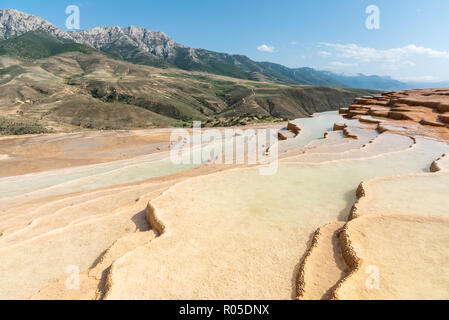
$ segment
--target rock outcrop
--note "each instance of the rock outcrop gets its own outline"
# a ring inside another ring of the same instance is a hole
[[[387,118],[392,120],[407,121],[412,121],[424,126],[441,127],[445,127],[449,128],[449,114],[447,113],[449,109],[449,88],[447,89],[433,89],[413,90],[394,92],[388,92],[378,96],[368,96],[356,99],[349,108],[340,109],[340,114],[349,119],[359,119],[364,122],[379,123],[383,121],[380,118]],[[367,114],[370,118],[365,117]]]
[[[287,128],[287,130],[291,132],[296,135],[298,135],[299,134],[301,130],[296,124],[292,123],[288,123]]]
[[[11,9],[2,9],[0,12],[0,40],[4,40],[32,31],[40,32],[49,34],[60,39],[69,40],[78,43],[90,46],[94,48],[107,51],[108,47],[114,44],[115,46],[136,48],[157,57],[167,58],[175,55],[177,48],[187,48],[177,43],[162,32],[157,32],[133,26],[122,28],[117,26],[109,27],[96,27],[88,30],[78,31],[68,31],[62,30],[45,20],[39,17]],[[195,55],[194,51],[191,55]]]

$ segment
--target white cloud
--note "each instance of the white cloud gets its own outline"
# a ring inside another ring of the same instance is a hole
[[[417,64],[412,61],[406,60],[402,60],[404,61],[396,62],[392,62],[380,63],[381,68],[382,68],[388,71],[394,71],[399,70],[405,67],[413,67]]]
[[[356,63],[346,63],[338,61],[335,61],[331,62],[331,64],[333,67],[339,68],[356,67],[359,65]]]
[[[414,58],[421,57],[445,59],[449,59],[449,52],[436,50],[419,46],[413,44],[398,48],[392,48],[384,50],[380,50],[373,48],[359,46],[355,44],[341,44],[323,43],[321,44],[336,51],[336,55],[341,58],[344,58],[356,60],[367,63],[379,61],[385,63],[399,63],[408,66],[413,66],[416,64],[411,60]]]
[[[291,45],[297,45],[297,42],[295,41],[290,42]]]
[[[326,51],[321,51],[317,52],[318,55],[322,57],[328,57],[332,55],[330,52]]]
[[[273,53],[275,51],[275,47],[273,46],[269,46],[265,44],[262,45],[256,48],[259,50],[259,51]]]
[[[440,81],[442,80],[434,77],[435,76],[428,75],[424,75],[426,76],[408,77],[399,77],[396,79],[402,81],[419,82],[433,82]]]

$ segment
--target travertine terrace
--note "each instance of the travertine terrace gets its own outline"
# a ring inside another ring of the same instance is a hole
[[[337,112],[321,113],[312,117],[273,126],[279,130],[279,164],[277,173],[269,176],[260,175],[260,165],[222,165],[209,161],[201,165],[176,166],[169,161],[170,144],[168,130],[121,132],[86,132],[79,135],[67,134],[0,138],[0,299],[431,299],[449,299],[449,204],[447,194],[449,187],[448,161],[449,147],[449,89],[429,89],[386,93],[357,99],[354,104]],[[79,287],[73,288],[73,270],[79,270]]]

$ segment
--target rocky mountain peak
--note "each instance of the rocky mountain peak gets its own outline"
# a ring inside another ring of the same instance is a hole
[[[204,71],[238,78],[300,84],[363,88],[387,90],[401,89],[405,87],[404,83],[385,77],[375,78],[362,75],[358,76],[347,76],[306,68],[291,69],[276,63],[262,62],[256,62],[245,56],[215,52],[203,49],[196,49],[179,44],[162,32],[157,32],[135,26],[131,26],[123,28],[119,26],[105,26],[79,31],[68,31],[62,30],[42,18],[12,9],[0,9],[0,41],[5,40],[33,31],[41,32],[52,36],[60,40],[70,41],[89,46],[114,57],[138,64],[144,64],[156,66],[173,66],[185,70]]]
[[[57,33],[58,28],[41,18],[37,16],[31,15],[12,9],[0,9],[0,40],[5,40],[12,37],[31,31],[40,31],[49,33],[53,35]]]
[[[126,28],[122,28],[118,26],[103,26],[81,31],[68,31],[62,30],[45,20],[39,17],[21,12],[13,9],[0,9],[0,40],[5,40],[32,31],[37,31],[49,34],[58,38],[90,46],[100,50],[110,45],[131,47],[158,57],[169,57],[173,55],[176,47],[183,47],[170,38],[164,32],[156,32],[146,29],[134,26],[130,26]]]

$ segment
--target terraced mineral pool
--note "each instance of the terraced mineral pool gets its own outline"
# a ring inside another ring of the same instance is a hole
[[[291,149],[296,148],[300,148],[305,146],[312,141],[323,137],[324,132],[328,131],[332,131],[334,123],[341,121],[342,117],[336,112],[315,113],[313,118],[309,118],[299,119],[292,121],[295,124],[301,128],[301,133],[294,139],[290,139],[281,143],[280,142],[279,150],[280,152]]]
[[[114,165],[97,166],[77,173],[72,173],[70,169],[65,170],[58,174],[51,174],[47,177],[44,173],[24,177],[23,181],[16,181],[12,184],[9,178],[0,179],[0,187],[1,191],[2,205],[33,199],[47,195],[56,195],[100,188],[115,185],[129,183],[172,174],[196,167],[196,165],[175,165],[169,160],[147,161],[140,163],[135,161]]]
[[[2,206],[20,201],[33,199],[46,194],[58,195],[70,192],[75,192],[94,189],[119,184],[130,183],[184,171],[199,166],[194,164],[174,164],[170,161],[168,152],[161,153],[138,157],[127,160],[115,161],[110,163],[78,167],[13,177],[9,177],[0,179],[0,202]],[[283,149],[289,149],[305,145],[314,139],[322,136],[324,131],[329,130],[335,121],[341,120],[341,117],[334,112],[315,114],[315,118],[301,119],[294,121],[303,128],[300,136],[283,145]],[[232,138],[228,138],[226,143],[234,143]],[[63,139],[64,137],[57,137],[54,139]],[[209,162],[206,158],[203,162]],[[236,148],[240,150],[241,146]]]
[[[168,158],[168,153],[164,152],[164,153],[155,154],[137,157],[132,159],[109,162],[109,163],[90,165],[49,171],[10,177],[0,178],[0,199],[10,197],[15,195],[33,191],[38,189],[52,186],[78,179],[97,174],[100,174],[133,165],[139,163],[162,161],[164,158]]]
[[[413,146],[414,141],[409,137],[386,132],[386,133],[370,137],[375,137],[369,141],[366,138],[360,139],[362,143],[358,142],[352,142],[334,145],[320,147],[300,155],[288,157],[281,160],[282,163],[316,163],[348,159],[367,158],[376,156],[380,154],[403,151]]]
[[[152,199],[158,215],[168,229],[160,238],[125,255],[115,263],[111,277],[113,283],[107,298],[180,298],[184,299],[219,298],[289,299],[294,296],[297,268],[312,233],[326,223],[346,218],[355,199],[355,190],[360,182],[379,176],[425,172],[431,163],[449,150],[446,144],[418,137],[416,145],[408,137],[387,133],[380,134],[355,121],[345,121],[360,138],[356,140],[344,138],[341,133],[331,132],[334,123],[343,119],[333,112],[295,121],[302,129],[301,134],[280,144],[281,152],[301,147],[303,155],[286,159],[287,163],[281,163],[277,174],[272,176],[260,176],[258,168],[237,169],[191,179],[174,186],[159,198],[153,199],[167,187],[140,184],[132,187],[121,187],[114,191],[94,191],[90,194],[69,197],[20,214],[19,218],[10,210],[2,222],[7,231],[0,237],[0,297],[14,297],[23,298],[64,275],[66,265],[78,265],[84,271],[118,238],[137,229],[134,220],[142,209],[141,205]],[[195,165],[174,165],[168,158],[168,152],[108,163],[0,179],[0,201],[1,205],[19,203],[27,200],[139,181],[188,169]],[[11,221],[18,218],[23,224],[11,227]],[[324,131],[329,131],[329,139],[323,139]],[[390,197],[394,197],[395,190],[390,190]],[[129,277],[137,273],[140,277]]]
[[[422,214],[449,215],[449,173],[445,172],[439,173],[432,173],[380,179],[374,182],[369,189],[370,195],[369,202],[363,206],[363,210],[360,210],[360,214],[387,213]]]
[[[310,150],[309,153],[322,153],[320,152],[333,153],[346,152],[350,150],[357,150],[368,144],[379,136],[378,132],[374,130],[369,130],[357,128],[351,128],[350,130],[351,134],[355,134],[358,138],[356,139],[346,138],[346,143],[336,144],[331,144],[317,150]]]
[[[261,176],[256,168],[239,169],[191,179],[175,186],[159,198],[152,202],[158,217],[166,225],[166,232],[158,240],[136,250],[115,262],[111,277],[113,285],[108,295],[109,299],[132,298],[138,291],[139,297],[151,299],[171,298],[178,299],[231,299],[243,296],[252,299],[288,299],[294,296],[296,271],[312,234],[319,227],[335,220],[345,220],[355,199],[355,191],[360,182],[374,177],[421,172],[426,171],[431,163],[449,150],[448,144],[417,138],[417,144],[402,151],[365,158],[333,161],[319,164],[289,164],[281,165],[277,174],[272,176]],[[129,274],[138,274],[142,277],[130,279]]]
[[[70,168],[4,178],[0,178],[0,203],[4,205],[15,202],[19,202],[25,199],[30,200],[46,194],[57,195],[68,193],[94,189],[116,185],[146,180],[152,178],[173,174],[197,167],[199,164],[193,163],[193,153],[189,154],[190,161],[186,164],[176,164],[171,161],[170,156],[170,152],[161,152],[159,153],[142,156],[126,160],[115,161],[107,163]],[[210,160],[206,156],[202,163],[206,163]],[[233,138],[228,138],[227,141],[233,143]],[[212,141],[211,144],[222,142]]]

